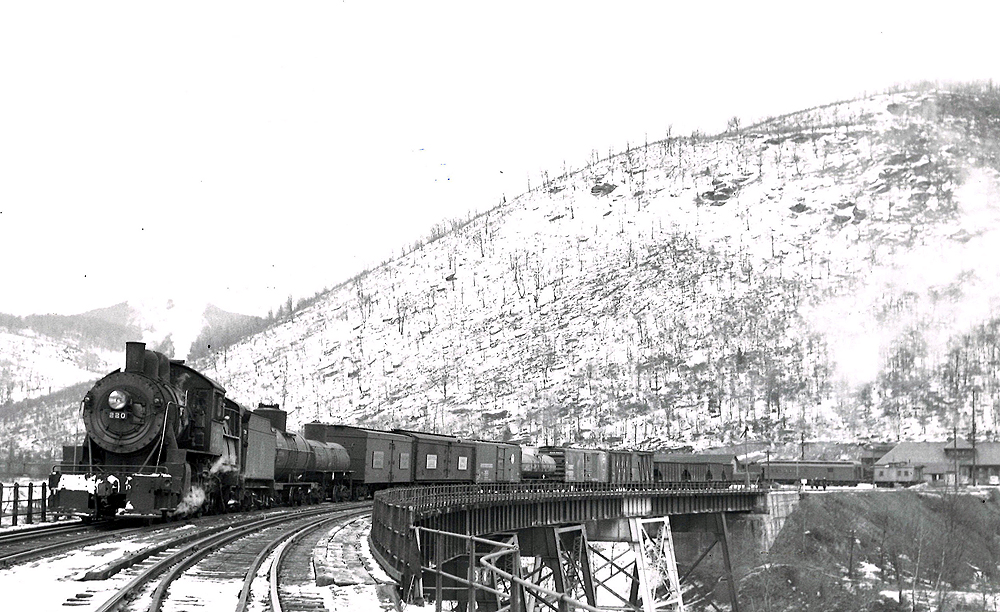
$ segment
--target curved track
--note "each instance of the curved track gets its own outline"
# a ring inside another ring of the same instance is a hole
[[[141,557],[130,559],[127,564],[135,567],[127,572],[129,579],[114,591],[107,593],[103,603],[94,608],[94,612],[109,612],[113,610],[145,610],[151,612],[181,610],[209,593],[216,598],[219,593],[232,590],[234,600],[238,597],[243,610],[251,602],[263,599],[274,610],[289,610],[294,608],[282,608],[276,589],[277,579],[271,578],[271,592],[261,595],[251,587],[259,569],[273,555],[272,574],[280,568],[292,542],[327,525],[348,522],[371,512],[370,504],[344,504],[348,507],[325,507],[256,518],[226,527],[215,527],[166,542],[143,552]]]

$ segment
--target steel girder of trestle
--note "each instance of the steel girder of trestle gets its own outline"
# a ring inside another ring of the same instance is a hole
[[[621,610],[643,612],[686,611],[681,585],[717,545],[721,545],[732,612],[739,612],[728,547],[728,532],[725,515],[721,514],[693,517],[673,517],[681,530],[705,532],[715,535],[713,540],[680,577],[670,517],[634,517],[583,524],[537,527],[485,538],[417,527],[424,558],[434,560],[423,568],[423,594],[436,602],[436,610],[442,610],[443,600],[456,601],[458,611],[567,612],[574,610],[602,611]]]

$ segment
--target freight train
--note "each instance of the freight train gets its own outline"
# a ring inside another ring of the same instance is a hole
[[[735,458],[682,456],[640,451],[580,449],[549,446],[530,448],[509,443],[474,440],[404,430],[382,431],[353,426],[309,423],[300,434],[286,431],[286,413],[275,405],[261,405],[253,411],[229,399],[223,386],[178,360],[172,360],[136,341],[127,344],[125,369],[112,372],[97,382],[80,403],[86,434],[83,445],[64,446],[62,464],[54,467],[49,480],[52,511],[92,519],[125,516],[162,517],[331,500],[364,498],[383,488],[415,484],[509,483],[536,481],[575,483],[635,483],[711,481],[725,483],[733,478]]]

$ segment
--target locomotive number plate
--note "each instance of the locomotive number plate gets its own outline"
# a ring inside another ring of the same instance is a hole
[[[114,420],[128,420],[128,413],[119,411],[108,411],[108,418]]]

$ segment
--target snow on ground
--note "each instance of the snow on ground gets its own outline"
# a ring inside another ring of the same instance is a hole
[[[67,552],[47,559],[0,569],[0,591],[3,595],[3,608],[13,610],[36,610],[46,612],[71,608],[83,612],[97,608],[116,589],[128,582],[128,572],[122,572],[104,581],[78,581],[87,571],[145,547],[146,543],[134,540],[111,542],[81,550]],[[242,581],[231,579],[209,580],[204,577],[185,577],[175,584],[184,594],[179,601],[167,602],[165,612],[194,608],[217,609],[233,609],[242,587]],[[385,596],[380,597],[380,589],[393,588],[387,584],[317,587],[302,588],[303,595],[316,595],[321,598],[328,612],[357,612],[371,610],[388,609]],[[250,612],[262,612],[269,609],[266,604],[269,591],[269,573],[274,553],[262,565],[253,583]],[[363,562],[377,580],[391,584],[391,580],[378,566],[367,547],[367,531],[361,548],[364,558]],[[148,588],[136,601],[140,604],[149,600]],[[179,529],[193,529],[192,524]],[[51,603],[55,608],[43,607]]]
[[[79,550],[73,550],[45,559],[0,569],[0,592],[4,593],[4,604],[7,609],[26,609],[45,610],[44,605],[54,602],[69,602],[83,610],[97,608],[111,592],[127,583],[126,573],[122,572],[104,581],[78,581],[88,570],[111,562],[125,555],[145,548],[147,544],[134,538],[117,542],[109,542]],[[192,528],[186,526],[179,529]]]

